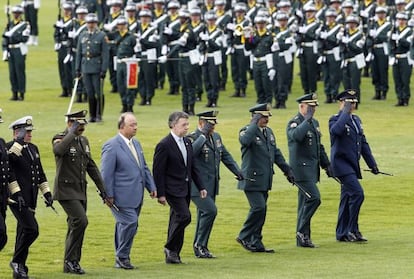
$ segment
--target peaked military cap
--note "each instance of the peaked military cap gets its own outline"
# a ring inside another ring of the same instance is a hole
[[[183,8],[179,10],[178,16],[180,17],[189,18],[190,16],[190,14],[188,10]]]
[[[325,12],[325,17],[337,17],[338,14],[337,13],[335,10],[336,9],[330,8],[328,8]]]
[[[20,5],[15,5],[17,6],[13,6],[11,10],[12,13],[23,13],[24,11],[23,7]]]
[[[130,10],[130,12],[135,11],[137,10],[136,6],[134,2],[127,2],[125,9],[125,11],[129,12]]]
[[[214,110],[212,111],[207,111],[196,114],[196,116],[198,116],[201,121],[201,119],[206,120],[210,123],[215,124],[217,123],[217,116],[219,112]]]
[[[250,112],[253,114],[260,114],[264,116],[272,116],[272,113],[270,111],[271,106],[269,104],[265,103],[263,104],[259,104],[249,109],[249,113]]]
[[[404,0],[395,0],[395,4],[398,5],[405,5],[408,3]]]
[[[357,15],[353,14],[352,14],[348,16],[347,15],[345,22],[346,23],[355,23],[359,25],[360,21],[359,23],[359,17]]]
[[[225,5],[225,0],[215,0],[214,3],[215,6]]]
[[[245,3],[241,2],[237,2],[239,3],[236,3],[234,8],[234,12],[246,12],[247,8]]]
[[[178,9],[180,8],[180,4],[179,2],[175,0],[170,0],[172,1],[169,1],[167,5],[167,9]]]
[[[300,103],[305,103],[311,106],[317,106],[319,105],[316,93],[309,93],[311,94],[306,94],[296,99],[297,102]]]
[[[192,15],[201,15],[201,9],[198,7],[194,7],[189,10],[191,16]]]
[[[98,22],[98,18],[96,14],[94,13],[90,13],[86,15],[85,19],[86,23],[96,23]]]
[[[283,1],[280,1],[277,5],[278,8],[287,7],[291,7],[291,5],[290,1],[285,0],[281,0]]]
[[[316,7],[313,3],[307,2],[309,3],[305,4],[303,8],[304,12],[315,12],[317,11]]]
[[[139,13],[139,17],[152,17],[152,14],[150,10],[148,9],[142,9]]]
[[[352,1],[347,0],[342,3],[342,8],[354,8],[354,5]]]
[[[84,6],[78,6],[76,10],[76,14],[88,14],[88,9]]]
[[[0,123],[3,123],[4,122],[2,118],[2,110],[0,107]]]
[[[125,16],[122,15],[120,16],[116,19],[116,24],[119,25],[125,25],[127,24],[127,20]]]
[[[336,97],[337,100],[342,101],[357,103],[358,101],[358,96],[357,92],[353,89],[348,89],[338,94]]]
[[[216,20],[217,18],[216,14],[213,10],[209,10],[211,11],[206,12],[205,17],[206,20]]]
[[[32,116],[25,116],[15,121],[9,125],[9,129],[11,129],[15,130],[20,128],[24,128],[29,131],[34,130],[34,127],[32,121]]]
[[[68,1],[67,1],[62,4],[62,8],[66,10],[70,10],[74,8],[74,4],[72,2]]]
[[[287,20],[289,19],[289,15],[287,13],[280,11],[279,10],[276,14],[276,20],[278,21]]]
[[[404,12],[400,12],[396,14],[396,19],[408,20],[408,15]]]
[[[87,111],[88,110],[82,110],[77,112],[66,114],[65,116],[67,117],[67,121],[76,121],[80,123],[81,124],[86,124],[88,123],[86,119]]]
[[[387,8],[385,7],[377,6],[375,10],[376,15],[378,13],[387,13]]]

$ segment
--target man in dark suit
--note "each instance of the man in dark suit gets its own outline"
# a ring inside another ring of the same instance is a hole
[[[116,221],[115,232],[116,268],[133,269],[134,267],[130,262],[130,252],[138,227],[138,219],[143,201],[144,187],[148,190],[152,198],[155,198],[157,194],[155,184],[144,158],[142,148],[139,142],[133,138],[136,134],[137,130],[137,121],[135,117],[132,113],[123,113],[120,117],[118,123],[119,134],[108,141],[103,145],[101,162],[102,162],[101,171],[107,194],[110,202],[116,204],[119,210],[111,209]]]
[[[153,164],[153,173],[158,193],[158,202],[164,205],[168,202],[170,206],[170,217],[167,240],[164,251],[166,256],[166,263],[178,264],[182,263],[179,255],[183,245],[185,228],[191,221],[191,214],[189,209],[191,186],[193,180],[200,193],[200,197],[204,199],[207,195],[207,191],[203,187],[199,171],[193,163],[193,150],[190,140],[185,137],[189,128],[189,116],[184,112],[173,112],[169,117],[168,123],[170,128],[170,134],[161,140],[157,145],[155,149]]]
[[[292,184],[295,180],[291,168],[286,162],[284,157],[280,150],[276,144],[276,139],[271,129],[267,126],[271,115],[270,109],[270,105],[265,103],[254,106],[250,110],[252,117],[249,125],[242,128],[239,133],[239,141],[241,145],[242,159],[242,163],[241,168],[244,179],[238,182],[238,188],[244,191],[249,203],[250,207],[249,213],[236,240],[247,250],[253,252],[262,252],[273,253],[274,249],[266,249],[262,241],[262,229],[265,222],[267,207],[268,191],[271,190],[274,172],[273,165],[276,164]]]
[[[338,114],[332,116],[329,121],[329,126],[331,146],[331,160],[333,173],[341,182],[341,195],[336,233],[336,240],[346,242],[355,242],[368,241],[362,235],[359,229],[358,220],[360,209],[364,199],[364,192],[358,180],[362,178],[359,162],[361,154],[372,173],[378,174],[379,172],[377,165],[365,136],[359,116],[353,114],[358,100],[357,91],[348,89],[338,95],[337,98],[340,102],[340,110]]]
[[[316,94],[311,93],[303,96],[297,99],[299,106],[299,112],[288,122],[287,129],[287,133],[289,152],[289,163],[295,176],[295,180],[311,197],[307,197],[302,191],[298,191],[298,210],[296,236],[298,247],[304,247],[313,248],[316,246],[312,243],[311,236],[311,219],[321,203],[320,194],[319,190],[316,185],[320,177],[320,167],[326,170],[327,176],[332,176],[329,159],[321,142],[321,135],[319,123],[314,117],[314,115],[318,102]]]
[[[108,204],[102,178],[98,168],[91,156],[91,152],[88,139],[82,135],[85,130],[87,110],[83,110],[75,113],[67,114],[67,127],[65,131],[54,136],[52,141],[56,164],[56,173],[54,187],[53,198],[59,202],[68,216],[67,220],[68,228],[65,244],[64,265],[63,271],[66,273],[81,274],[86,273],[79,264],[81,257],[82,246],[85,232],[88,223],[88,219],[86,214],[87,202],[87,183],[86,174],[88,173],[98,188],[101,198]]]
[[[11,170],[15,175],[23,197],[25,205],[22,207],[19,202],[13,203],[9,206],[17,221],[15,250],[10,266],[13,271],[13,278],[29,278],[27,274],[28,270],[26,263],[30,247],[38,237],[39,233],[38,224],[35,215],[35,210],[37,205],[38,191],[40,190],[43,195],[46,205],[51,206],[53,202],[47,179],[41,163],[39,151],[38,147],[32,143],[32,130],[34,129],[31,116],[27,116],[17,120],[8,127],[13,129],[13,140],[7,144],[9,152],[9,165]]]

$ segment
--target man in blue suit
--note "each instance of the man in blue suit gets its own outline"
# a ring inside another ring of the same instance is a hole
[[[145,161],[140,143],[134,138],[137,131],[137,121],[135,117],[132,113],[125,113],[120,116],[118,123],[119,134],[108,141],[103,145],[102,152],[102,164],[101,171],[108,197],[109,200],[119,208],[119,211],[112,209],[112,212],[116,220],[115,233],[115,241],[116,259],[115,268],[132,269],[135,267],[130,263],[130,252],[138,226],[138,219],[143,201],[144,187],[150,192],[151,199],[157,197],[157,190],[153,178]]]
[[[365,136],[359,116],[353,114],[359,99],[355,90],[348,89],[338,95],[336,99],[340,101],[340,112],[329,119],[329,126],[331,145],[331,163],[334,176],[339,178],[341,182],[341,195],[336,233],[336,240],[343,242],[362,242],[367,240],[359,230],[358,220],[360,209],[364,199],[364,192],[358,180],[362,178],[359,162],[361,155],[373,174],[378,174],[379,172],[377,165]]]

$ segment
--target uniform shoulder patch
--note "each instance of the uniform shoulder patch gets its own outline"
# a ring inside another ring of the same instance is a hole
[[[299,125],[295,122],[292,122],[290,125],[290,128],[295,128]]]

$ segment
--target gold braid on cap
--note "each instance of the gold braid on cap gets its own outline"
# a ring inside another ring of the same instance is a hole
[[[50,187],[49,189],[48,182],[46,181],[44,182],[39,185],[39,189],[40,189],[43,195],[48,192],[50,192]]]
[[[17,181],[15,181],[17,180],[13,181],[8,184],[8,188],[11,195],[15,194],[17,192],[21,191],[21,190]]]

